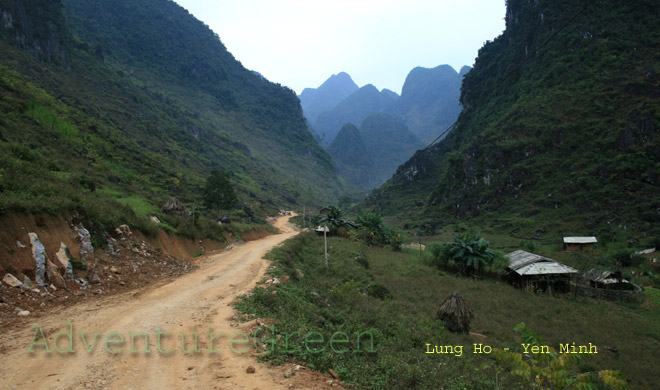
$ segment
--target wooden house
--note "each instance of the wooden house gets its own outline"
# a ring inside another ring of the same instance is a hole
[[[597,243],[597,238],[593,236],[589,237],[563,237],[564,246],[564,250],[571,251],[582,251],[588,249],[592,249],[596,247]]]
[[[582,275],[589,283],[591,287],[598,288],[616,290],[629,290],[636,291],[640,289],[638,286],[621,277],[620,272],[614,273],[609,271],[593,268]]]
[[[569,266],[552,259],[536,254],[521,250],[506,254],[509,260],[508,273],[508,279],[514,286],[522,288],[531,289],[535,291],[566,292],[570,291],[570,281],[577,274],[577,270]]]

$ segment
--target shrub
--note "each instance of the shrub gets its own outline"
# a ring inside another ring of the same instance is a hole
[[[433,256],[433,263],[440,268],[448,267],[450,259],[454,261],[462,273],[469,275],[475,275],[485,268],[489,267],[493,264],[493,260],[497,257],[497,253],[489,249],[489,243],[477,233],[473,232],[467,232],[460,236],[455,235],[453,241],[445,244],[432,244],[430,249]]]

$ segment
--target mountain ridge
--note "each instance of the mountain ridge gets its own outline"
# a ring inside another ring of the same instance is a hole
[[[651,48],[659,36],[658,9],[648,1],[632,4],[612,0],[601,6],[572,6],[563,8],[549,1],[528,4],[523,1],[509,1],[504,33],[481,48],[473,69],[465,75],[460,101],[465,108],[455,128],[443,141],[417,154],[399,168],[394,178],[373,194],[364,205],[395,216],[403,211],[424,217],[414,226],[428,232],[449,221],[488,221],[498,227],[523,230],[531,235],[549,229],[567,229],[609,236],[619,228],[657,231],[652,225],[660,219],[660,200],[656,194],[660,175],[659,134],[660,124],[659,79],[657,67],[658,53]]]
[[[308,132],[297,97],[293,91],[265,80],[236,61],[213,32],[175,3],[163,0],[100,2],[93,3],[75,0],[30,3],[22,8],[31,22],[17,25],[13,7],[23,2],[0,0],[0,13],[4,22],[0,27],[0,38],[2,76],[0,86],[3,92],[2,111],[10,114],[0,119],[0,143],[3,166],[13,168],[3,171],[0,182],[0,212],[40,212],[79,211],[92,216],[98,223],[99,231],[132,213],[143,219],[147,209],[159,214],[160,206],[172,195],[193,206],[208,174],[215,169],[227,170],[237,191],[244,218],[251,219],[300,202],[323,204],[337,198],[343,190],[329,156]],[[60,31],[66,33],[62,40],[67,62],[26,50],[34,45],[22,46],[16,36],[33,36],[38,42],[56,39]],[[29,34],[20,27],[46,26],[38,33]],[[99,215],[102,210],[116,210],[115,215]],[[133,203],[129,209],[116,203]],[[134,222],[146,228],[148,222]]]

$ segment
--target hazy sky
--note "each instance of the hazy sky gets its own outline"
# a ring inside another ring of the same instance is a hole
[[[458,71],[462,65],[472,65],[479,49],[486,40],[492,40],[504,30],[505,0],[333,0],[329,1],[307,0],[174,0],[214,30],[228,49],[246,68],[258,71],[268,79],[289,87],[299,93],[306,87],[317,87],[331,75],[345,70],[359,86],[371,83],[380,89],[387,88],[399,93],[408,72],[416,66],[431,67],[447,63]]]

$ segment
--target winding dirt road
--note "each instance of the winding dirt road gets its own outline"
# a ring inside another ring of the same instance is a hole
[[[266,252],[297,234],[289,224],[287,217],[278,219],[275,225],[281,233],[243,244],[203,259],[198,270],[163,285],[83,303],[40,318],[39,322],[0,335],[0,343],[5,351],[0,358],[0,387],[12,389],[250,389],[328,388],[337,385],[319,374],[303,368],[291,378],[285,378],[283,367],[271,367],[257,362],[251,336],[250,343],[242,343],[250,331],[233,320],[235,313],[230,304],[236,297],[249,291],[263,278],[270,262],[261,259]],[[58,332],[62,332],[58,338],[57,351],[52,342]],[[69,335],[70,329],[74,352],[70,352]],[[200,352],[195,352],[195,332],[198,337],[197,348]],[[250,367],[256,368],[254,373],[246,373]],[[214,336],[210,346],[210,331]],[[143,341],[148,338],[148,348]],[[112,342],[121,338],[124,342]],[[45,341],[50,351],[46,352]],[[30,347],[36,352],[27,352]]]

